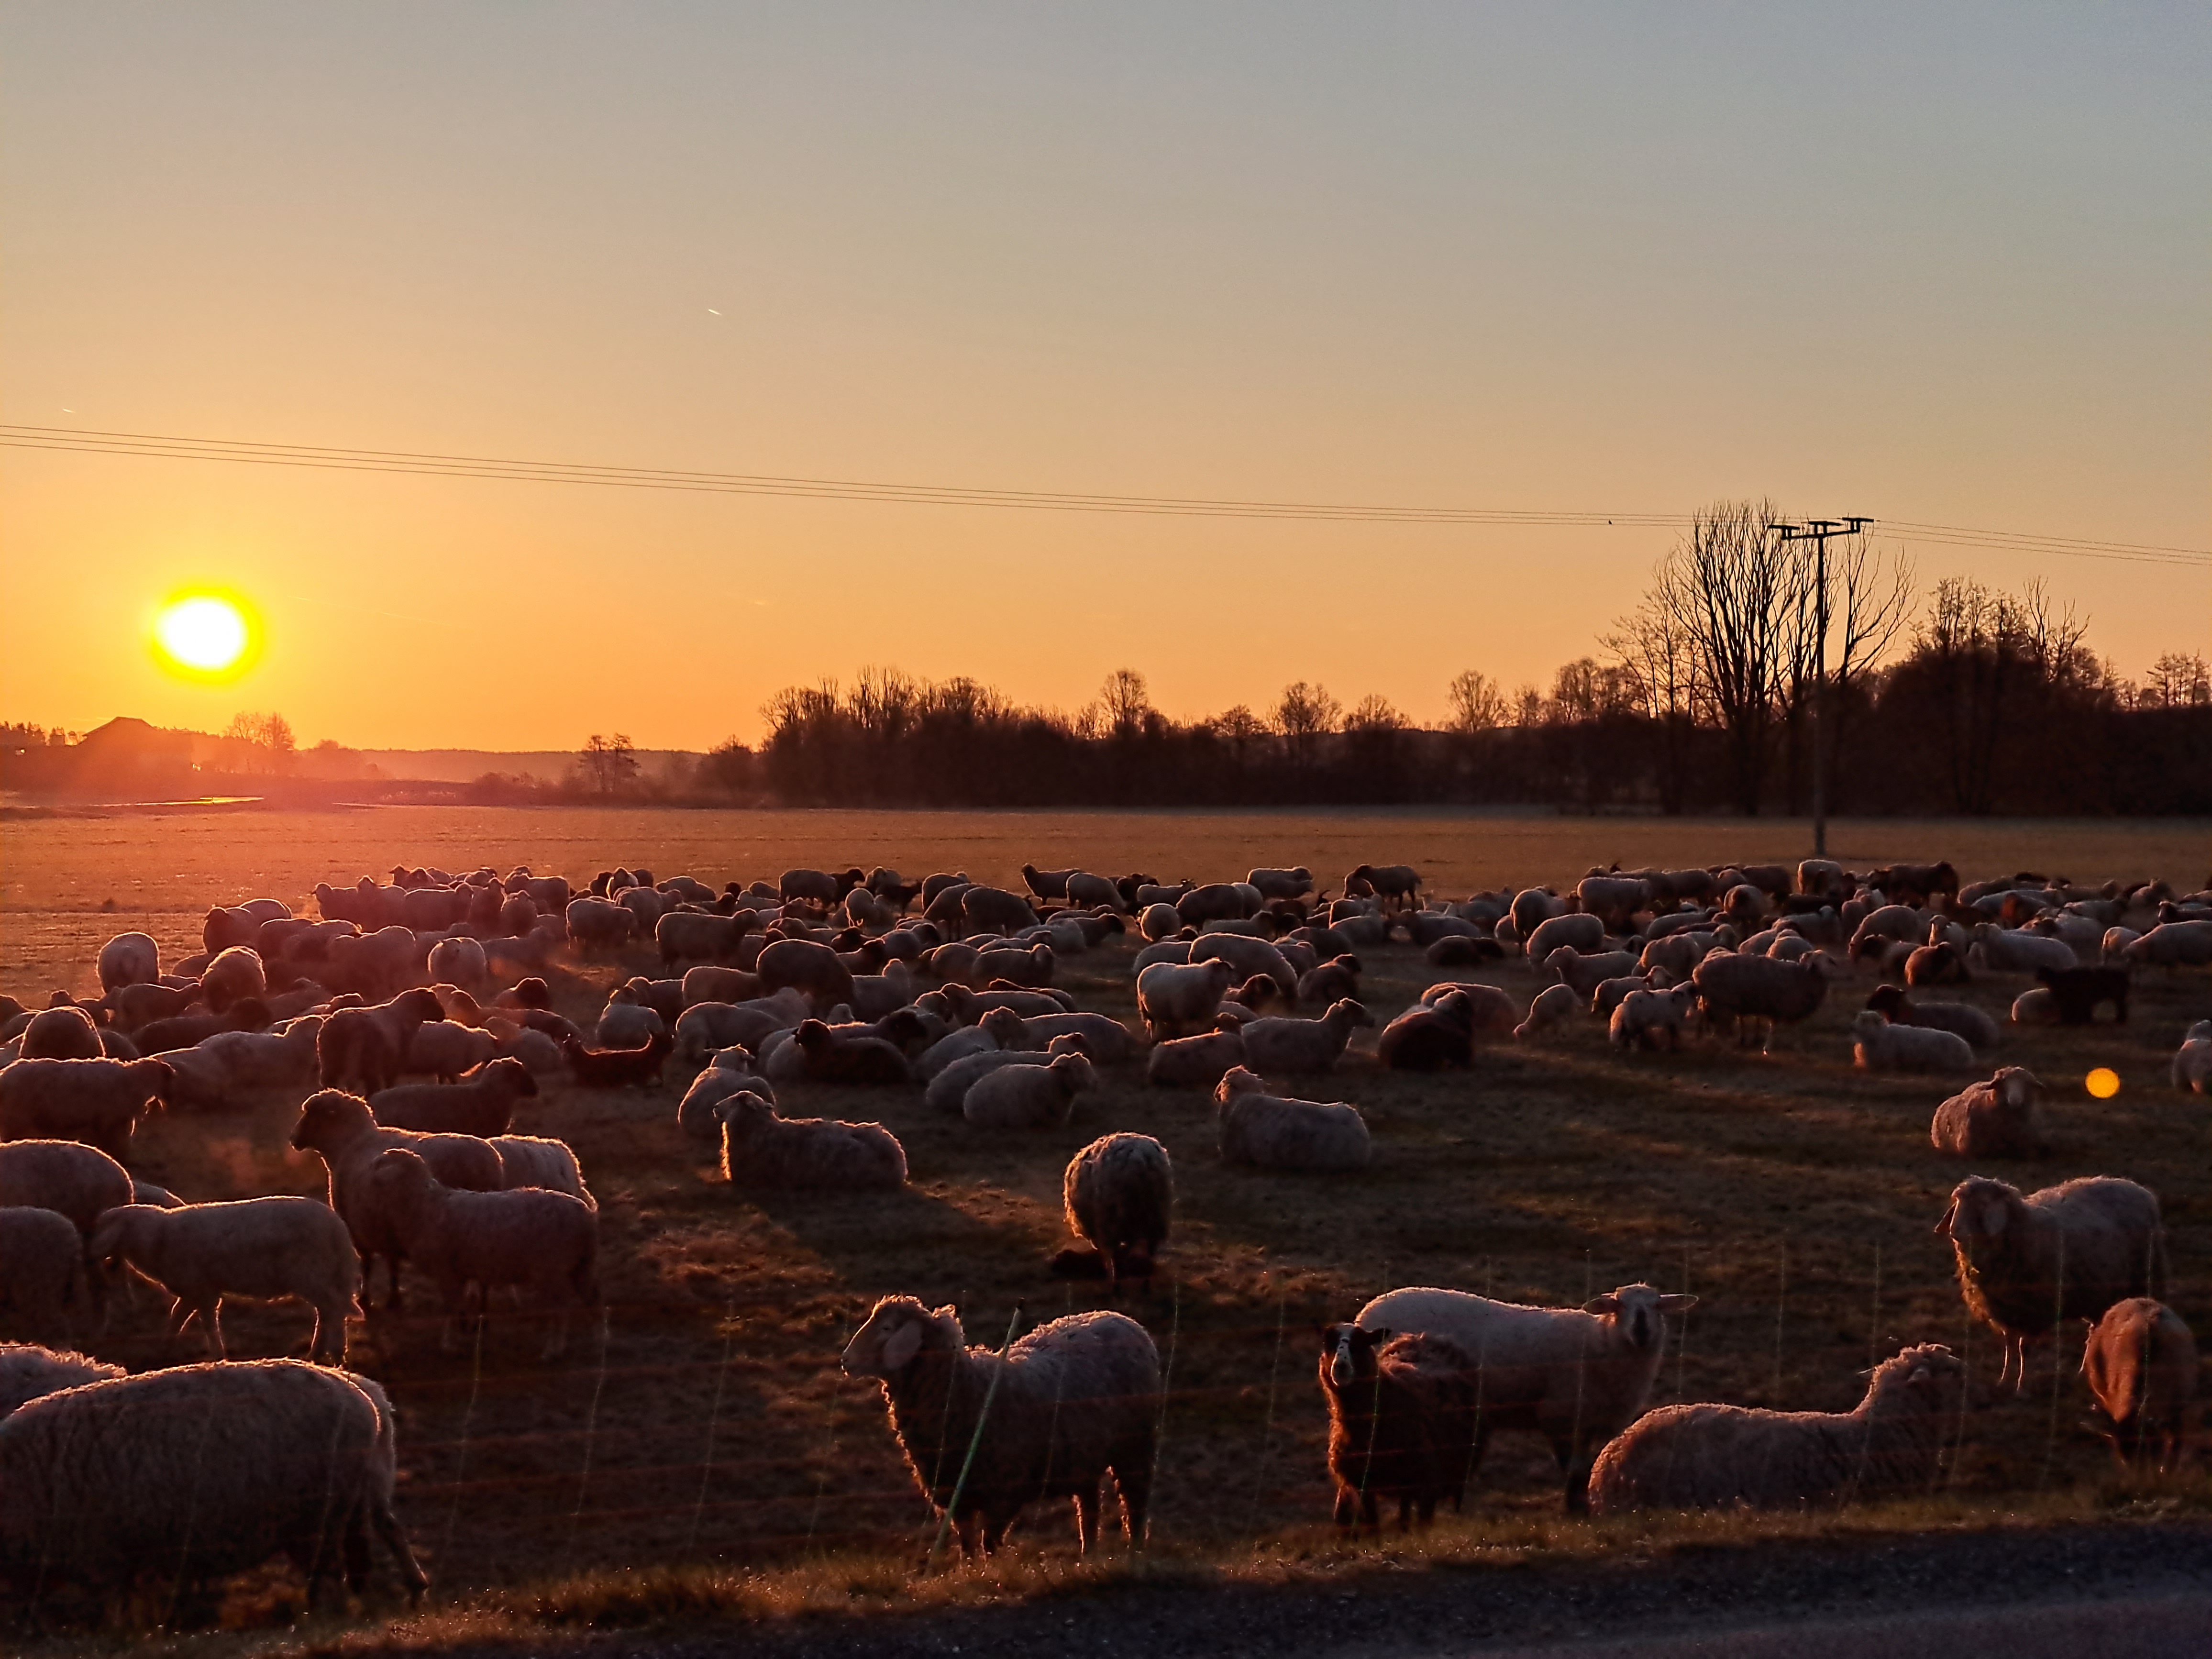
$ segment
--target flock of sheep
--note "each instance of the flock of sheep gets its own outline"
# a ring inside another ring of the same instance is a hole
[[[425,1583],[393,1512],[395,1423],[382,1388],[343,1369],[348,1326],[381,1259],[392,1308],[411,1267],[452,1322],[512,1289],[551,1315],[548,1354],[599,1300],[598,1205],[568,1146],[513,1130],[550,1075],[599,1089],[680,1078],[679,1129],[720,1149],[720,1175],[739,1187],[869,1194],[908,1182],[907,1150],[886,1125],[785,1116],[777,1089],[800,1081],[901,1090],[984,1133],[1063,1124],[1103,1069],[1139,1066],[1152,1085],[1212,1091],[1224,1164],[1324,1175],[1366,1167],[1373,1145],[1361,1110],[1270,1081],[1325,1077],[1373,1018],[1359,998],[1363,953],[1413,946],[1440,977],[1376,1034],[1377,1063],[1414,1073],[1468,1066],[1485,1042],[1529,1042],[1595,1017],[1626,1052],[1765,1038],[1867,967],[1881,980],[1851,1029],[1862,1067],[1973,1075],[2001,1036],[1995,1020],[1939,990],[1975,975],[2033,974],[2013,1020],[2083,1024],[2108,1005],[2124,1020],[2132,971],[2212,965],[2212,894],[2009,879],[1962,884],[1948,864],[1851,872],[1813,860],[1799,866],[1594,872],[1576,886],[1425,901],[1415,870],[1361,865],[1329,900],[1303,867],[1201,885],[1024,866],[1024,893],[944,875],[798,870],[744,885],[610,870],[576,892],[562,877],[413,869],[316,891],[313,917],[265,896],[209,913],[200,954],[165,966],[150,936],[126,933],[99,952],[100,998],[0,1010],[0,1329],[46,1340],[97,1334],[122,1273],[167,1292],[173,1336],[198,1320],[210,1360],[134,1376],[61,1348],[0,1345],[0,1577],[19,1594],[123,1585],[145,1560],[204,1581],[289,1554],[315,1587],[335,1571],[360,1589],[374,1534],[416,1597]],[[1852,1413],[1781,1413],[1706,1403],[1645,1410],[1679,1297],[1637,1283],[1569,1308],[1521,1306],[1442,1287],[1392,1290],[1323,1334],[1318,1368],[1340,1524],[1370,1523],[1392,1501],[1401,1527],[1461,1499],[1495,1432],[1540,1435],[1557,1456],[1569,1508],[1812,1505],[1926,1487],[1965,1409],[1965,1366],[1944,1346],[1912,1346],[1877,1366]],[[999,1348],[971,1346],[955,1311],[898,1295],[879,1301],[842,1357],[848,1375],[878,1379],[914,1479],[969,1551],[989,1551],[1028,1504],[1073,1498],[1083,1547],[1100,1537],[1109,1474],[1127,1535],[1144,1535],[1164,1382],[1154,1341],[1137,1319],[1104,1310],[1056,1319]],[[2159,1200],[2133,1181],[2099,1176],[2032,1193],[1970,1176],[1941,1218],[1968,1307],[2004,1340],[2004,1384],[2024,1381],[2027,1344],[2086,1322],[2085,1376],[2122,1455],[2170,1468],[2185,1449],[2198,1368],[2190,1331],[2171,1308]],[[188,1203],[131,1174],[133,1130],[149,1111],[213,1109],[264,1088],[303,1092],[290,1142],[325,1163],[329,1195]],[[1157,1139],[1115,1132],[1085,1146],[1065,1168],[1066,1274],[1146,1282],[1175,1219],[1175,1170]],[[2038,1079],[2007,1066],[1936,1109],[1933,1145],[1965,1158],[2041,1151]],[[297,1299],[315,1316],[308,1360],[228,1360],[220,1317],[224,1298]],[[588,1029],[556,1012],[548,974],[651,941],[665,971],[619,981]],[[1063,958],[1103,950],[1128,960],[1141,1030],[1079,1007],[1054,978]],[[2194,1026],[2172,1061],[2175,1085],[2203,1093],[2212,1073],[2210,1020]],[[1522,961],[1528,1000],[1450,969]]]

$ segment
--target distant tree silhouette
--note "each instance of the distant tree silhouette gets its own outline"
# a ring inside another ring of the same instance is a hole
[[[641,769],[630,740],[625,733],[617,732],[611,738],[597,733],[591,734],[577,758],[577,766],[586,787],[604,798],[627,792],[637,781]]]

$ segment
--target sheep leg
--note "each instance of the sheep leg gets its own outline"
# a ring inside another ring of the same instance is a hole
[[[1113,1474],[1121,1495],[1125,1533],[1133,1548],[1141,1547],[1146,1540],[1152,1474],[1149,1451],[1141,1459],[1133,1457],[1126,1462],[1117,1462],[1113,1467]]]
[[[228,1358],[221,1325],[221,1304],[219,1295],[210,1297],[200,1310],[203,1329],[206,1338],[210,1358],[221,1362]]]
[[[1097,1486],[1076,1491],[1074,1496],[1079,1537],[1079,1553],[1087,1554],[1098,1543],[1100,1533],[1100,1492]]]
[[[387,1503],[374,1499],[368,1505],[369,1521],[397,1565],[406,1588],[410,1608],[419,1607],[428,1581],[412,1551],[405,1532]]]
[[[1340,1530],[1350,1531],[1355,1524],[1357,1497],[1352,1488],[1340,1486],[1335,1498],[1333,1512],[1333,1521]]]

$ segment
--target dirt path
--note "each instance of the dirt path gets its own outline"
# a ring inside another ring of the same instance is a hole
[[[739,1652],[776,1659],[905,1659],[957,1654],[964,1659],[1037,1659],[1038,1655],[1142,1656],[1144,1659],[1232,1659],[1328,1655],[1331,1659],[1453,1659],[1462,1655],[1532,1659],[1838,1659],[1878,1651],[1887,1659],[2002,1655],[2003,1659],[2154,1659],[2212,1653],[2212,1523],[2188,1522],[1676,1551],[1662,1558],[1338,1577],[1323,1585],[1215,1589],[1160,1586],[1024,1606],[767,1626],[521,1641],[468,1650],[484,1656],[589,1656],[591,1659],[702,1659]]]

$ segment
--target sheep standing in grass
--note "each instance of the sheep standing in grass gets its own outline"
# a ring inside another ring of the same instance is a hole
[[[1782,1412],[1715,1404],[1668,1405],[1645,1414],[1604,1447],[1595,1461],[1589,1482],[1589,1507],[1600,1516],[1651,1509],[1814,1509],[1926,1492],[1935,1486],[1947,1437],[1955,1435],[1966,1385],[1966,1366],[1944,1346],[1924,1345],[1905,1349],[1875,1369],[1861,1403],[1850,1413]]]
[[[1732,951],[1714,951],[1700,960],[1692,975],[1706,1018],[1716,1024],[1733,1023],[1745,1045],[1755,1036],[1761,1038],[1763,1053],[1777,1022],[1793,1023],[1809,1018],[1826,999],[1827,975],[1818,957],[1792,963]]]
[[[976,1557],[994,1551],[1020,1510],[1034,1501],[1074,1499],[1079,1547],[1087,1552],[1101,1537],[1103,1480],[1110,1472],[1120,1492],[1125,1531],[1133,1546],[1145,1536],[1163,1381],[1157,1349],[1142,1327],[1118,1312],[1090,1312],[1054,1320],[1013,1342],[1003,1356],[967,1346],[960,1321],[950,1305],[931,1311],[910,1296],[880,1299],[841,1358],[847,1376],[878,1378],[905,1460],[927,1498],[940,1514],[951,1506],[970,1445],[976,1449],[952,1522],[963,1553]]]
[[[566,1348],[568,1305],[592,1310],[599,1305],[596,1215],[568,1194],[538,1188],[466,1192],[438,1182],[424,1159],[411,1151],[394,1147],[379,1153],[367,1181],[372,1200],[392,1218],[408,1257],[429,1275],[438,1288],[447,1317],[441,1346],[451,1347],[453,1317],[464,1310],[468,1285],[479,1286],[487,1309],[493,1289],[510,1285],[527,1290],[541,1306],[562,1305],[562,1315],[541,1355],[550,1359]]]
[[[467,1080],[449,1084],[399,1085],[379,1091],[368,1098],[371,1108],[380,1125],[431,1133],[459,1133],[487,1139],[505,1133],[511,1126],[516,1100],[538,1097],[539,1091],[528,1066],[518,1058],[491,1059]]]
[[[1476,1407],[1473,1359],[1444,1338],[1336,1323],[1322,1331],[1318,1379],[1329,1411],[1327,1464],[1337,1486],[1333,1519],[1345,1531],[1361,1525],[1379,1530],[1378,1503],[1395,1500],[1399,1531],[1407,1532],[1416,1512],[1423,1527],[1432,1523],[1438,1500],[1448,1498],[1460,1509],[1473,1455]]]
[[[534,1188],[565,1193],[596,1213],[597,1200],[585,1183],[579,1162],[573,1150],[562,1140],[547,1137],[500,1135],[488,1138],[488,1143],[499,1156],[504,1177],[503,1190]]]
[[[1365,1169],[1372,1160],[1371,1139],[1366,1123],[1356,1107],[1340,1103],[1322,1103],[1268,1096],[1260,1078],[1240,1066],[1226,1073],[1215,1090],[1218,1146],[1223,1163],[1291,1171],[1329,1172]]]
[[[2212,1089],[2212,1020],[2202,1020],[2191,1026],[2171,1063],[2170,1078],[2174,1089],[2204,1093]]]
[[[772,1103],[754,1093],[736,1093],[714,1108],[722,1133],[721,1174],[731,1184],[777,1189],[896,1190],[905,1184],[908,1170],[904,1150],[895,1135],[878,1122],[860,1123],[817,1119],[788,1120],[778,1116]]]
[[[396,1455],[391,1407],[377,1383],[322,1367],[282,1360],[196,1365],[91,1382],[35,1399],[0,1422],[0,1576],[18,1584],[72,1585],[122,1595],[150,1563],[175,1583],[201,1584],[257,1567],[282,1553],[307,1575],[312,1601],[323,1578],[341,1565],[354,1591],[367,1588],[367,1534],[373,1530],[395,1560],[412,1602],[428,1583],[392,1508]]]
[[[1142,969],[1137,978],[1137,1003],[1149,1037],[1154,1042],[1202,1031],[1212,1026],[1224,996],[1236,979],[1236,969],[1228,962],[1217,957],[1200,963],[1154,963]]]
[[[125,1376],[123,1367],[100,1362],[70,1351],[57,1351],[29,1344],[0,1344],[0,1421],[30,1401],[82,1384]]]
[[[0,1334],[36,1340],[75,1334],[78,1326],[88,1328],[99,1311],[87,1269],[85,1239],[68,1217],[35,1206],[0,1206]]]
[[[2084,1377],[2112,1428],[2109,1437],[2123,1465],[2140,1461],[2154,1453],[2154,1465],[2160,1473],[2174,1470],[2186,1455],[2199,1369],[2197,1348],[2187,1324],[2172,1309],[2148,1297],[2118,1301],[2105,1312],[2087,1337],[2082,1365]]]
[[[1638,989],[1630,991],[1613,1009],[1609,1021],[1609,1040],[1615,1048],[1680,1048],[1684,1030],[1694,1020],[1697,1011],[1696,987],[1686,983],[1667,990]]]
[[[1955,1033],[1924,1027],[1893,1024],[1885,1015],[1872,1010],[1863,1010],[1855,1018],[1852,1027],[1855,1064],[1863,1070],[1914,1073],[1964,1073],[1974,1070],[1976,1063],[1971,1045]]]
[[[433,991],[418,986],[403,992],[386,1003],[368,1007],[340,1009],[325,1017],[317,1038],[319,1081],[326,1090],[360,1079],[367,1094],[392,1085],[399,1079],[416,1032],[424,1023],[441,1020],[445,1011]]]
[[[1389,1291],[1363,1307],[1356,1322],[1366,1329],[1418,1330],[1448,1340],[1474,1358],[1481,1409],[1469,1474],[1478,1468],[1490,1435],[1501,1430],[1534,1431],[1547,1440],[1566,1480],[1566,1506],[1575,1511],[1584,1505],[1589,1470],[1595,1451],[1641,1415],[1665,1350],[1665,1316],[1693,1309],[1698,1298],[1640,1284],[1621,1286],[1574,1309],[1510,1304],[1451,1289],[1409,1288]]]
[[[1573,1024],[1584,1010],[1583,1001],[1566,985],[1553,985],[1540,991],[1531,1001],[1526,1018],[1512,1030],[1515,1039],[1526,1042],[1550,1030],[1565,1028]]]
[[[128,1267],[173,1298],[167,1333],[177,1337],[194,1316],[198,1317],[211,1358],[227,1358],[219,1305],[225,1296],[303,1301],[316,1316],[309,1358],[336,1364],[343,1357],[347,1319],[356,1311],[362,1279],[361,1264],[345,1224],[327,1205],[310,1198],[278,1195],[167,1208],[131,1203],[103,1214],[91,1237],[89,1254],[103,1266]]]
[[[2027,1195],[2004,1182],[1975,1176],[1958,1184],[1936,1232],[1953,1241],[1960,1288],[1968,1309],[1997,1332],[2005,1347],[1998,1386],[2010,1382],[2015,1393],[2024,1385],[2026,1346],[2067,1319],[2096,1320],[2115,1303],[2136,1296],[2165,1297],[2167,1279],[2166,1247],[2158,1199],[2137,1183],[2113,1177],[2082,1177]]]
[[[1069,1229],[1089,1246],[1111,1284],[1140,1279],[1149,1287],[1158,1249],[1168,1237],[1174,1204],[1173,1168],[1164,1146],[1150,1136],[1123,1132],[1103,1136],[1075,1153],[1063,1174],[1064,1212]]]
[[[2051,1150],[2039,1109],[2041,1085],[2033,1073],[2023,1067],[2009,1066],[1948,1099],[1937,1108],[1931,1123],[1930,1139],[1936,1151],[1967,1158],[2038,1158]]]

